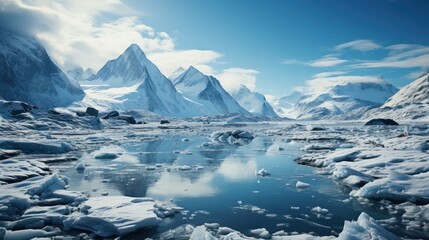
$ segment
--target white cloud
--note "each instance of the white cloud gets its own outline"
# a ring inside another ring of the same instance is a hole
[[[385,67],[392,68],[411,68],[422,67],[424,68],[429,66],[429,47],[425,46],[405,44],[399,44],[386,47],[390,50],[389,55],[381,60],[373,61],[361,61],[360,63],[352,65],[352,67],[357,68],[381,68]]]
[[[313,75],[313,78],[320,78],[333,76],[345,74],[347,72],[341,71],[332,71],[330,72],[323,72]]]
[[[338,85],[345,85],[348,83],[383,83],[386,81],[378,76],[332,76],[330,77],[323,77],[315,78],[306,82],[305,93],[308,94],[319,94],[324,93],[331,88]]]
[[[364,52],[365,51],[370,51],[382,48],[382,46],[370,40],[354,40],[356,41],[352,41],[348,42],[338,45],[334,48],[337,52],[338,51],[346,49],[350,49]]]
[[[229,69],[224,69],[221,73],[216,76],[219,80],[224,88],[228,91],[231,91],[239,88],[241,84],[245,85],[247,87],[251,90],[253,91],[256,87],[256,77],[259,72],[255,70],[251,69],[235,68],[227,68]]]
[[[140,22],[136,14],[141,14],[131,9],[120,0],[96,1],[87,1],[65,0],[60,2],[47,0],[22,1],[18,0],[5,0],[0,2],[0,27],[34,36],[39,39],[46,48],[51,57],[65,70],[80,65],[85,68],[89,67],[98,69],[104,65],[107,60],[116,58],[120,54],[132,43],[137,43],[150,58],[157,64],[164,74],[169,74],[181,65],[196,65],[204,72],[211,73],[213,69],[208,65],[221,56],[218,52],[207,50],[180,50],[176,49],[174,41],[167,33],[158,31]],[[109,13],[109,18],[102,14],[105,13]]]
[[[309,63],[310,66],[317,67],[330,67],[335,66],[348,62],[347,60],[336,58],[338,57],[323,57],[323,58],[316,60],[313,61]]]
[[[295,59],[285,59],[281,61],[283,62],[282,63],[286,65],[290,65],[301,64],[307,64],[305,63]]]
[[[271,104],[272,104],[279,100],[279,97],[278,97],[274,95],[266,94],[264,95],[267,101]]]
[[[218,172],[223,175],[226,179],[233,181],[242,181],[251,179],[255,178],[255,170],[257,170],[257,166],[256,161],[252,159],[245,161],[237,161],[237,159],[229,158],[228,158],[224,160],[219,168]]]
[[[209,64],[215,61],[222,56],[222,55],[214,51],[208,50],[186,50],[182,51],[175,51],[159,52],[152,54],[148,55],[148,58],[155,63],[159,67],[162,72],[168,76],[180,67],[186,69],[191,65],[193,66],[205,74],[209,75],[213,75],[214,71]]]

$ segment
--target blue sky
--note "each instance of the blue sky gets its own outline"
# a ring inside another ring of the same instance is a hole
[[[359,59],[376,61],[387,57],[390,51],[383,48],[397,44],[407,44],[428,45],[429,35],[428,27],[429,23],[428,17],[429,1],[353,0],[291,1],[278,0],[270,1],[200,1],[196,0],[180,1],[153,1],[126,1],[131,5],[143,10],[145,14],[141,17],[144,22],[160,30],[168,32],[174,37],[179,48],[190,48],[213,49],[224,55],[220,64],[216,65],[217,70],[231,65],[258,70],[256,89],[266,93],[281,95],[288,90],[303,83],[314,75],[321,72],[343,71],[355,75],[381,75],[390,82],[399,87],[405,85],[411,80],[407,75],[412,72],[421,72],[421,67],[403,69],[398,67],[353,69],[348,67],[349,63],[328,67],[313,67],[303,64],[281,64],[286,60],[294,60],[302,62],[311,62],[329,54],[337,54],[339,58],[351,61]],[[362,39],[369,40],[381,46],[371,51],[357,51],[350,49],[334,51],[335,46],[343,43]]]
[[[40,0],[36,1],[5,0],[0,3],[0,20],[6,20],[0,26],[21,30],[36,36],[46,47],[49,53],[60,66],[67,70],[75,66],[99,68],[109,59],[115,58],[132,42],[138,43],[150,58],[160,67],[161,71],[167,75],[179,66],[186,67],[192,64],[206,73],[216,75],[227,88],[235,88],[237,83],[242,83],[257,91],[267,94],[281,96],[310,83],[312,79],[327,81],[332,77],[344,76],[344,81],[355,76],[382,77],[398,87],[406,85],[429,65],[428,20],[429,1],[417,0],[272,0],[222,0],[218,1],[200,0],[155,0],[65,1],[57,2]]]

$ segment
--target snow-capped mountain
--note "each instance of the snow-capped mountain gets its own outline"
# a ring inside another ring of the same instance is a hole
[[[370,118],[375,116],[385,118],[390,118],[402,120],[423,119],[429,119],[429,73],[425,73],[417,79],[404,87],[397,92],[397,93],[387,100],[383,106],[377,109],[372,110],[364,115],[363,118]]]
[[[242,85],[241,85],[239,89],[236,90],[231,92],[231,96],[245,109],[249,112],[254,114],[259,115],[270,117],[278,117],[278,116],[275,112],[272,107],[266,100],[265,96],[259,93],[250,91],[246,86]]]
[[[94,76],[94,70],[90,68],[89,68],[84,71],[82,67],[79,66],[79,67],[74,68],[66,72],[72,78],[78,81],[82,81],[92,77]]]
[[[350,82],[330,87],[325,92],[316,94],[311,94],[303,96],[299,100],[288,113],[288,117],[299,119],[310,119],[314,120],[319,119],[353,119],[361,117],[368,110],[382,105],[386,100],[398,91],[398,89],[389,83],[381,79],[377,82]]]
[[[401,89],[397,93],[387,100],[383,107],[392,107],[392,108],[396,107],[409,105],[414,104],[429,104],[429,73],[425,73],[416,80]]]
[[[294,91],[294,92],[288,95],[284,96],[280,98],[271,98],[269,102],[277,114],[278,115],[284,117],[288,116],[288,113],[299,100],[302,96],[302,95],[299,91]]]
[[[186,99],[181,95],[177,91],[170,80],[165,77],[159,70],[145,55],[138,45],[132,43],[118,58],[108,61],[95,76],[82,83],[89,97],[85,99],[85,103],[107,109],[117,109],[121,110],[138,109],[146,110],[152,112],[162,115],[171,116],[192,116],[201,115],[201,112],[196,104]]]
[[[203,114],[208,115],[237,113],[244,114],[248,113],[245,109],[240,106],[229,93],[225,91],[218,80],[212,76],[205,75],[191,65],[187,70],[178,75],[173,75],[172,82],[177,89],[185,98],[189,99],[199,105]]]
[[[0,95],[4,100],[23,101],[43,108],[59,106],[66,106],[75,101],[81,100],[85,94],[77,82],[69,77],[51,60],[43,46],[33,38],[19,35],[4,31],[0,31]]]
[[[178,68],[178,69],[171,74],[168,78],[173,81],[173,80],[177,79],[180,75],[186,71],[187,70],[181,67]]]

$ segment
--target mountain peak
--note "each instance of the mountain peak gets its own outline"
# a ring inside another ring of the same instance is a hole
[[[183,78],[183,80],[187,79],[188,81],[190,80],[192,81],[188,82],[190,84],[191,82],[195,83],[205,81],[203,82],[210,81],[210,77],[204,74],[193,66],[190,66],[180,75],[187,76],[186,78]]]
[[[143,57],[141,58],[146,58],[146,57],[143,51],[136,43],[132,43],[124,52],[123,54],[125,54],[134,53],[138,58]]]
[[[186,71],[184,68],[180,67],[172,73],[168,78],[169,79],[173,82],[182,74]]]
[[[185,72],[189,73],[196,74],[196,73],[204,75],[203,73],[193,66],[191,64]]]

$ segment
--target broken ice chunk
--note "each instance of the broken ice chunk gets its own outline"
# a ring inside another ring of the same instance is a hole
[[[263,168],[259,169],[261,170],[256,170],[255,172],[256,176],[261,176],[263,177],[272,175],[268,172],[268,171]]]
[[[306,188],[310,187],[310,184],[304,182],[298,181],[297,180],[296,187],[296,188],[303,189],[301,188]]]

